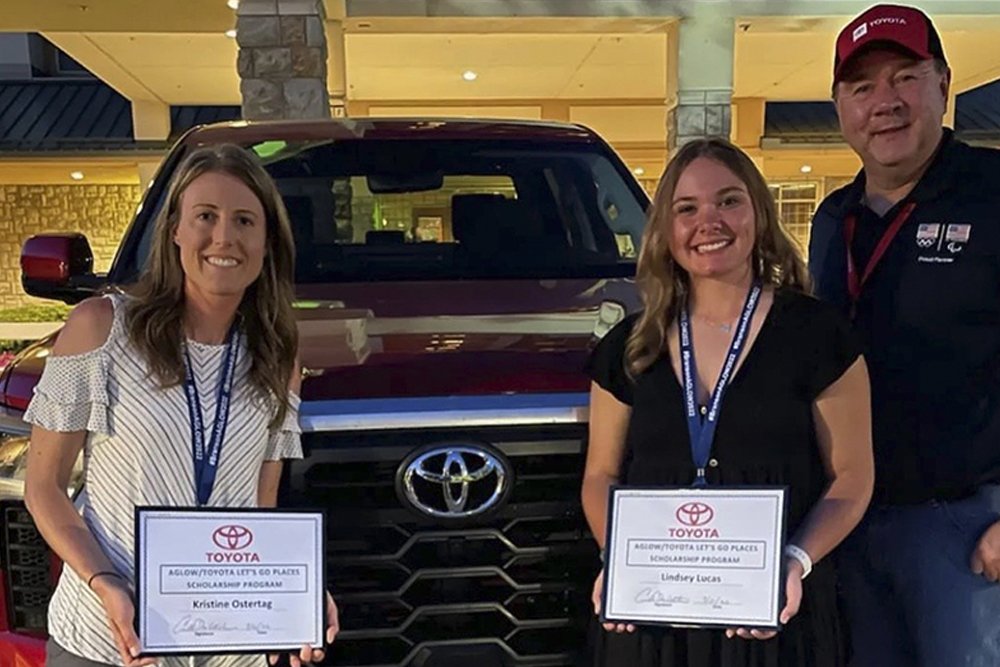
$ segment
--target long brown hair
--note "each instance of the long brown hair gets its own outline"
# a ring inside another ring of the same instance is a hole
[[[266,220],[266,249],[261,274],[246,290],[237,310],[251,360],[249,377],[252,384],[275,403],[275,413],[271,423],[272,428],[281,423],[288,409],[288,385],[295,366],[298,338],[293,308],[294,290],[294,242],[287,212],[274,182],[254,156],[239,146],[224,144],[196,149],[182,162],[169,184],[165,203],[156,220],[149,259],[137,283],[128,290],[132,296],[126,314],[126,324],[131,341],[147,360],[153,376],[164,388],[180,384],[184,378],[182,351],[184,299],[184,274],[174,236],[179,220],[181,195],[194,180],[207,173],[222,173],[237,178],[253,192],[262,204]]]
[[[625,353],[625,369],[629,376],[635,378],[652,364],[664,351],[668,327],[676,317],[689,288],[689,276],[672,257],[669,247],[672,219],[672,200],[680,176],[693,161],[702,157],[711,159],[726,167],[747,186],[755,216],[755,239],[752,255],[752,267],[755,277],[772,286],[809,292],[808,274],[797,247],[779,223],[776,207],[765,180],[750,158],[736,146],[723,138],[706,138],[692,141],[683,145],[669,162],[658,184],[644,232],[638,261],[636,278],[644,308],[627,341]]]

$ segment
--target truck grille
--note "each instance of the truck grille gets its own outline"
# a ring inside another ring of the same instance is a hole
[[[307,458],[291,467],[294,503],[328,510],[328,583],[339,604],[342,630],[328,660],[329,664],[371,667],[454,663],[429,658],[460,647],[480,647],[474,656],[491,656],[478,667],[579,665],[590,613],[590,588],[599,564],[596,547],[586,527],[578,501],[583,462],[581,429],[554,432],[504,430],[457,434],[453,432],[339,436],[320,434],[306,436]],[[404,506],[395,492],[396,469],[411,451],[426,444],[450,442],[489,443],[505,454],[514,469],[514,484],[506,504],[487,518],[456,523],[426,517]]]
[[[0,506],[3,530],[0,548],[0,568],[6,572],[6,599],[9,627],[14,631],[33,633],[44,633],[46,629],[47,606],[54,587],[51,571],[52,559],[51,553],[22,503],[17,501],[1,501]]]

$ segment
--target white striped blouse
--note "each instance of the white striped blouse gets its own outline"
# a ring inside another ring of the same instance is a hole
[[[182,385],[163,390],[150,375],[141,355],[129,340],[124,325],[125,298],[121,295],[108,295],[114,305],[113,325],[107,340],[100,348],[80,355],[49,357],[24,420],[55,432],[88,431],[83,452],[83,489],[76,502],[85,522],[117,570],[134,585],[134,509],[135,505],[196,506],[189,411]],[[245,339],[241,338],[231,409],[209,506],[237,508],[256,507],[259,474],[263,461],[302,458],[298,417],[298,398],[292,395],[292,409],[278,431],[268,431],[274,407],[247,381],[249,362]],[[50,637],[72,654],[103,663],[122,665],[98,598],[71,568],[64,567],[47,612]],[[212,427],[225,346],[187,342],[207,432]],[[161,665],[191,666],[192,662],[217,667],[262,667],[263,656],[208,656],[195,658],[161,658]]]

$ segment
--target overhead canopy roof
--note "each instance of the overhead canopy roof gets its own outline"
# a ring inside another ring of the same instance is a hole
[[[325,0],[330,44],[343,26],[348,107],[354,102],[357,115],[474,115],[500,117],[567,119],[594,127],[638,165],[646,158],[648,174],[661,167],[669,94],[677,85],[672,55],[676,32],[697,0],[415,0]],[[127,99],[174,107],[189,106],[234,107],[240,103],[236,42],[224,33],[236,26],[236,15],[224,0],[2,0],[0,31],[39,31]],[[833,42],[838,29],[873,0],[759,0],[716,5],[741,12],[734,22],[734,97],[780,102],[825,101],[829,96]],[[993,0],[921,0],[920,5],[934,16],[955,74],[955,91],[961,94],[1000,77],[1000,18]],[[794,128],[817,121],[813,114],[790,108],[768,113],[770,127]],[[958,127],[989,124],[993,115],[972,112],[957,119]],[[171,110],[172,129],[187,125]],[[461,78],[466,69],[478,74],[473,82]],[[332,56],[328,67],[339,67]]]
[[[487,0],[352,0],[325,2],[329,17],[342,20],[346,35],[348,98],[367,100],[653,99],[662,99],[668,86],[666,28],[680,21],[691,1],[675,0],[520,0],[516,3]],[[39,11],[39,0],[4,0],[0,30],[41,32],[128,98],[157,99],[168,105],[230,105],[239,103],[235,41],[223,34],[236,26],[235,13],[221,0],[45,0],[45,11]],[[852,0],[788,0],[781,2],[763,1],[734,3],[743,15],[736,19],[734,96],[783,100],[822,100],[828,95],[834,36],[852,14],[871,3]],[[1000,77],[1000,19],[994,2],[925,0],[921,5],[934,14],[953,68],[957,93]],[[476,71],[480,78],[470,84],[459,76],[466,68]]]

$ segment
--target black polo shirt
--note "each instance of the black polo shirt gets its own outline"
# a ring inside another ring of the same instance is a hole
[[[865,184],[863,171],[851,184],[829,195],[814,216],[809,257],[817,295],[850,311],[844,219],[853,214],[857,221],[852,251],[859,274],[863,272],[879,239],[904,205],[916,205],[863,288],[852,320],[863,344],[872,381],[873,427],[876,462],[876,502],[907,503],[966,496],[983,483],[1000,482],[1000,151],[968,146],[947,130],[933,162],[910,195],[881,218],[861,203]]]

